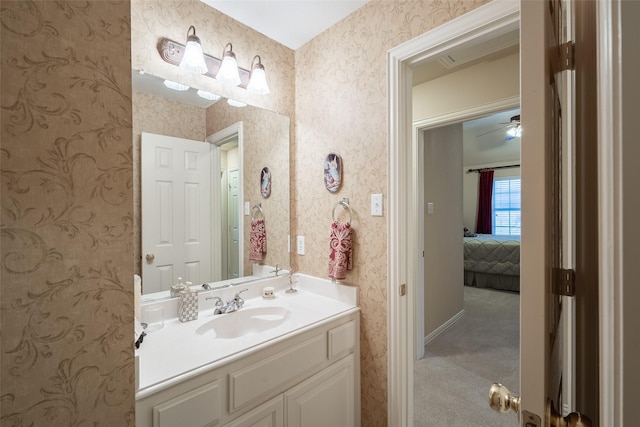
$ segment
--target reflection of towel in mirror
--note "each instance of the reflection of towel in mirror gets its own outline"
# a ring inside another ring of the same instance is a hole
[[[345,279],[347,270],[352,270],[353,266],[351,227],[349,223],[345,223],[334,221],[331,226],[330,249],[330,254],[328,274],[331,279],[341,280]]]
[[[252,261],[262,261],[263,254],[267,253],[267,249],[266,230],[265,223],[263,219],[252,219],[251,224],[250,240],[249,249],[249,259]]]

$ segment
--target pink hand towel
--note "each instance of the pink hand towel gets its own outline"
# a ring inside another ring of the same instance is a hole
[[[342,280],[346,278],[346,274],[347,270],[352,270],[353,266],[351,227],[349,223],[345,223],[334,221],[331,226],[330,249],[330,255],[328,273],[330,278],[338,280]]]
[[[251,224],[250,240],[249,249],[249,259],[252,261],[262,261],[263,256],[267,251],[267,240],[265,223],[263,219],[252,219]]]

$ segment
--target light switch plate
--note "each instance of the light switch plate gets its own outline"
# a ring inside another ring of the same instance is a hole
[[[371,215],[374,216],[383,216],[383,205],[382,207],[383,199],[382,194],[371,194]]]
[[[248,201],[247,200],[244,204],[244,215],[246,216],[250,215],[250,202]]]
[[[428,202],[427,205],[427,214],[429,215],[433,215],[434,213],[434,203],[432,202]]]
[[[304,236],[297,236],[297,254],[300,255],[304,255],[305,253],[305,240]]]

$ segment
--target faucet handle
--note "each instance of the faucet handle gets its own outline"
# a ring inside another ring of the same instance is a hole
[[[243,300],[240,296],[241,293],[248,291],[248,287],[244,289],[239,291],[235,294],[234,299],[236,306],[238,309],[242,307],[244,304],[244,298]]]
[[[211,299],[215,300],[214,313],[215,314],[219,314],[222,312],[222,308],[224,304],[223,300],[218,296],[209,296],[211,297],[206,297],[205,300],[211,300]]]
[[[246,289],[241,290],[236,293],[234,298],[240,298],[240,294],[244,292],[248,291],[248,288],[244,288]]]

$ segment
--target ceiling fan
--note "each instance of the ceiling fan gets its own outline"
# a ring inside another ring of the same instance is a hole
[[[505,129],[506,129],[506,133],[505,140],[508,141],[521,136],[522,132],[521,124],[520,119],[520,114],[511,117],[509,123],[499,123],[504,126],[475,136],[478,137],[482,136]]]

